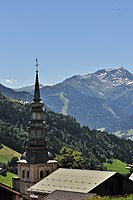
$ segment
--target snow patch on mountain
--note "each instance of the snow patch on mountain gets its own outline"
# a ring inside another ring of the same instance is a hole
[[[133,84],[133,81],[130,81],[126,84],[129,85]]]
[[[101,92],[100,91],[100,95],[104,96],[105,95]]]
[[[107,75],[106,71],[105,73],[101,73],[99,76],[99,78],[100,80],[104,78],[105,78],[106,74]]]
[[[112,83],[112,86],[118,86],[124,84],[128,85],[133,84],[133,75],[125,69],[122,67],[114,69],[113,68],[100,70],[93,74],[93,76],[96,75],[98,79],[104,83],[108,82],[109,83],[107,84]]]

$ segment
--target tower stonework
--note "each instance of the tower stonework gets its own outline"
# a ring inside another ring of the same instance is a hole
[[[40,95],[39,83],[38,74],[38,62],[36,59],[36,74],[35,83],[34,96],[33,100],[31,104],[31,114],[28,131],[28,142],[26,152],[26,158],[19,161],[18,162],[18,175],[20,178],[20,192],[29,195],[27,192],[27,189],[48,175],[57,169],[57,162],[54,160],[48,160],[48,150],[46,136],[46,132],[45,123],[43,119],[43,110],[44,104],[41,100]]]

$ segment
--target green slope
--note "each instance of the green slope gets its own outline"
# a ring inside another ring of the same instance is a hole
[[[133,129],[129,129],[131,130],[123,131],[119,130],[115,132],[112,133],[119,137],[121,138],[125,138],[128,139],[133,140]]]
[[[17,176],[18,175],[8,172],[7,171],[7,176],[4,176],[0,175],[0,183],[2,183],[10,187],[12,187],[12,178]]]
[[[117,159],[113,159],[113,163],[111,164],[107,163],[103,163],[105,164],[103,165],[107,167],[107,170],[111,171],[115,171],[121,174],[128,174],[129,172],[128,168],[127,170],[126,167],[127,166],[126,163],[123,162]]]
[[[11,160],[11,158],[15,156],[16,157],[20,158],[21,156],[21,154],[15,151],[10,148],[6,147],[8,146],[3,145],[3,148],[0,149],[0,163],[6,163]]]

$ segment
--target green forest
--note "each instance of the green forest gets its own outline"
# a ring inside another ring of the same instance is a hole
[[[49,152],[55,157],[60,153],[61,148],[65,146],[73,149],[79,151],[84,159],[85,163],[84,164],[84,168],[89,169],[104,169],[103,164],[106,161],[110,162],[114,159],[118,159],[124,162],[129,163],[133,163],[133,141],[121,139],[112,134],[108,134],[107,132],[103,132],[95,130],[90,130],[89,127],[84,126],[80,126],[73,117],[65,116],[61,114],[55,113],[46,109],[45,109],[44,113],[44,117],[46,128],[46,134],[48,142]],[[26,148],[26,141],[27,137],[28,125],[30,118],[30,105],[8,98],[0,94],[0,143],[5,145],[21,153],[25,152]]]

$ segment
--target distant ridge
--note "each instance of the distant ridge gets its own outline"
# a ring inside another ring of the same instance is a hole
[[[13,89],[14,91],[19,92],[24,92],[33,93],[34,87],[34,85],[30,86],[26,86],[21,88]],[[41,83],[40,85],[40,88],[44,87]]]
[[[0,84],[0,93],[1,93],[10,98],[11,98],[24,101],[30,101],[32,99],[32,95],[25,91],[19,92],[17,92],[10,88],[3,86],[5,85]]]

